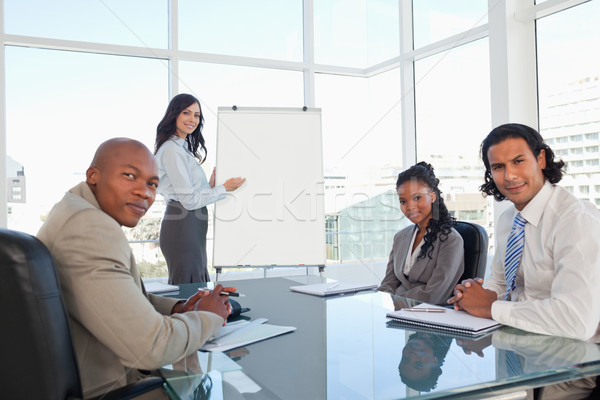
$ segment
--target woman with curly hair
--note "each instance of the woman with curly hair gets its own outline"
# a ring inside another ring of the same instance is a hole
[[[438,188],[439,180],[435,176],[433,167],[428,163],[420,162],[399,174],[396,187],[402,212],[413,224],[399,231],[395,236],[385,276],[378,290],[413,299],[435,304],[442,304],[450,297],[455,286],[464,270],[464,254],[462,237],[453,227],[455,219],[450,215]]]
[[[163,196],[167,206],[161,226],[160,237],[160,247],[166,261],[169,272],[169,283],[175,284],[210,281],[207,269],[206,236],[208,227],[208,214],[206,206],[224,198],[226,192],[235,190],[244,183],[245,179],[240,177],[227,179],[223,185],[215,185],[215,170],[208,181],[201,165],[205,160],[207,151],[202,131],[204,120],[198,99],[190,94],[177,94],[170,102],[163,118],[158,124],[155,145],[155,158],[158,166],[159,178],[158,192]]]

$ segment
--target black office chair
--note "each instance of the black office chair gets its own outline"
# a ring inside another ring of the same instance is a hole
[[[53,260],[48,250],[37,238],[21,232],[0,229],[0,317],[3,322],[0,332],[0,353],[2,357],[2,372],[0,376],[0,391],[4,397],[12,399],[82,399],[82,393],[76,359],[72,344],[68,318],[61,294]],[[101,399],[129,399],[162,386],[164,382],[161,378],[152,377],[131,385],[120,388],[103,395]]]
[[[456,221],[455,228],[462,237],[464,244],[464,264],[465,268],[459,282],[465,279],[478,277],[483,278],[485,275],[487,263],[488,243],[489,241],[487,231],[481,226],[474,223],[463,221]]]

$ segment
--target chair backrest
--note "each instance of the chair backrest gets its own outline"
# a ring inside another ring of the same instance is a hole
[[[464,272],[459,281],[464,279],[477,277],[484,278],[487,264],[488,242],[489,242],[487,231],[481,226],[474,223],[463,221],[456,221],[455,228],[462,237],[464,244]]]
[[[2,357],[3,371],[0,375],[0,390],[11,399],[55,399],[82,398],[80,382],[75,355],[72,344],[68,317],[62,298],[53,260],[47,248],[36,237],[20,232],[0,228],[0,317],[4,323],[0,333],[0,353]]]

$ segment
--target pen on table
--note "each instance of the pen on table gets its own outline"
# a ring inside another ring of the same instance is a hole
[[[446,312],[446,310],[442,308],[407,308],[404,310],[414,312],[425,312],[438,313],[442,313]]]
[[[334,284],[326,288],[327,291],[331,290],[339,286],[339,283],[335,283],[337,284]]]
[[[220,295],[224,295],[232,297],[238,297],[242,296],[243,297],[244,295],[237,292],[220,291]],[[204,288],[198,288],[199,292],[200,290],[205,291],[211,291],[209,290],[211,289],[207,288],[202,287]]]

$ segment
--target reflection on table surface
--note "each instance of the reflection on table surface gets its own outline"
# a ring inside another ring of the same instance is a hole
[[[563,338],[534,334],[506,327],[476,338],[430,330],[409,328],[390,323],[386,317],[388,311],[418,304],[414,301],[377,292],[372,292],[323,298],[289,291],[289,286],[320,282],[321,278],[314,276],[293,277],[227,282],[246,295],[237,300],[252,311],[242,315],[253,319],[266,316],[269,324],[295,326],[297,331],[222,353],[198,352],[180,363],[162,369],[174,398],[187,399],[209,398],[214,399],[294,399],[355,398],[398,399],[415,397],[430,398],[452,397],[459,398],[481,398],[524,388],[600,374],[600,345]],[[186,297],[195,291],[198,285],[182,285],[179,297]]]

